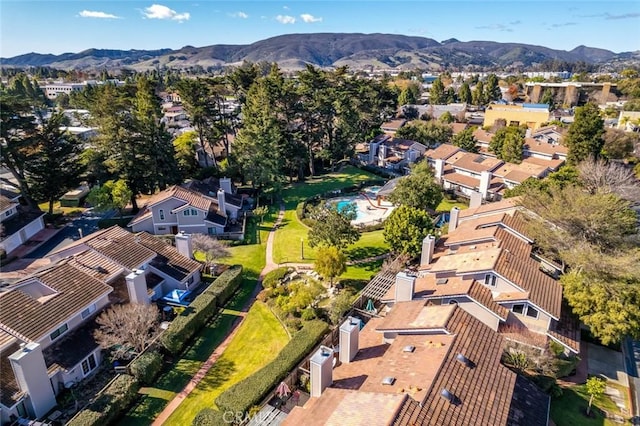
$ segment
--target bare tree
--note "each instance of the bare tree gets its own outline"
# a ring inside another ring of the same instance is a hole
[[[382,264],[381,272],[385,273],[388,272],[396,274],[399,272],[403,271],[411,258],[408,254],[400,254],[395,257],[389,257],[385,258]]]
[[[192,242],[194,250],[202,252],[205,257],[206,264],[211,270],[214,260],[231,256],[227,246],[216,238],[203,234],[194,234],[192,237]]]
[[[158,308],[154,305],[130,304],[116,305],[102,313],[95,321],[101,326],[94,333],[94,337],[102,348],[111,350],[114,357],[120,359],[129,359],[140,353],[149,346],[158,333]]]
[[[634,175],[633,170],[620,163],[610,162],[601,159],[595,160],[591,158],[582,162],[578,165],[578,169],[583,186],[592,194],[599,193],[613,193],[629,201],[640,201],[640,184]]]

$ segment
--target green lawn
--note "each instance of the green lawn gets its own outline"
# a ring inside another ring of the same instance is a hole
[[[193,391],[169,418],[165,424],[190,425],[197,413],[202,409],[215,406],[213,402],[224,390],[253,373],[275,358],[288,341],[288,336],[278,320],[264,303],[256,301],[251,308],[237,334],[221,356]]]
[[[466,209],[468,208],[468,204],[455,201],[449,200],[445,198],[437,207],[436,210],[438,212],[450,212],[453,207],[457,207],[462,210]]]
[[[143,395],[139,402],[133,407],[121,421],[122,425],[146,425],[151,424],[153,420],[176,394],[182,390],[204,362],[226,336],[232,325],[238,318],[237,310],[242,308],[249,299],[255,287],[256,280],[265,265],[265,249],[268,232],[275,220],[275,208],[265,217],[263,224],[257,226],[253,224],[248,225],[247,234],[247,241],[254,243],[230,247],[231,257],[224,259],[224,263],[243,265],[243,283],[240,291],[227,305],[225,310],[219,315],[198,334],[191,346],[179,359],[166,367],[164,372],[158,380],[155,387],[144,388],[140,391]],[[196,258],[203,259],[196,252]],[[258,245],[257,241],[263,242]]]
[[[232,325],[238,318],[236,310],[245,305],[251,294],[255,285],[255,281],[245,280],[240,290],[227,305],[228,307],[200,332],[186,351],[177,361],[167,366],[157,381],[154,387],[144,388],[139,392],[143,394],[138,403],[119,421],[120,425],[149,425],[175,395],[182,390],[204,362],[221,342],[230,330]]]
[[[307,240],[308,228],[298,220],[295,208],[299,203],[315,195],[321,194],[331,190],[339,189],[368,180],[381,179],[376,176],[351,166],[346,166],[341,172],[328,174],[316,179],[310,179],[302,183],[297,183],[282,191],[286,209],[282,224],[276,233],[274,245],[274,261],[278,263],[292,262],[297,263],[301,262],[312,263],[315,258],[316,251],[309,246]],[[357,243],[346,249],[350,260],[373,256],[384,253],[386,249],[382,236],[382,231],[377,231],[370,233],[365,233]],[[304,260],[302,256],[302,245],[304,245]]]
[[[606,410],[607,412],[621,414],[618,408],[608,395],[604,395],[594,399],[592,407],[592,417],[586,417],[585,413],[588,405],[589,398],[584,385],[576,385],[578,386],[563,387],[563,394],[559,397],[552,397],[550,416],[557,426],[581,426],[598,425],[613,426],[618,424],[606,418],[601,410]],[[617,388],[626,397],[626,388],[614,385],[609,382],[608,385]]]

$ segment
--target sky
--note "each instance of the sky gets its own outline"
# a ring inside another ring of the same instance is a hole
[[[139,49],[180,48],[187,45],[199,47],[216,44],[247,44],[277,35],[296,33],[331,32],[386,33],[426,37],[441,41],[452,38],[463,41],[480,40],[527,43],[563,50],[570,50],[580,45],[607,49],[616,52],[640,50],[640,1],[527,1],[523,0],[463,1],[453,0],[441,1],[419,0],[410,1],[376,0],[326,1],[296,0],[284,1],[266,0],[254,2],[244,1],[193,0],[171,1],[158,0],[144,1],[117,0],[107,1],[81,0],[69,1],[47,0],[0,0],[0,57],[11,57],[30,52],[59,54],[66,52],[78,52],[90,48],[115,49]]]

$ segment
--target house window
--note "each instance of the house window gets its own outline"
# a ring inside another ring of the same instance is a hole
[[[187,209],[183,211],[183,215],[186,216],[190,216],[190,209]]]
[[[96,311],[96,304],[93,304],[81,312],[81,315],[82,319],[86,319],[88,317],[94,312]]]
[[[8,210],[5,214],[6,217],[7,215],[7,217],[11,215],[13,213],[13,209]]]
[[[529,318],[530,317],[537,319],[539,314],[538,310],[532,307],[533,306],[529,306],[528,305],[526,314]]]
[[[52,341],[56,339],[61,335],[65,333],[68,329],[68,327],[66,323],[59,328],[50,334],[50,338]]]
[[[208,234],[211,235],[217,235],[217,231],[216,228],[212,227],[210,227],[206,230],[208,230]]]
[[[159,212],[159,216],[160,220],[165,220],[164,210],[162,209],[160,209]]]
[[[517,314],[522,314],[524,313],[525,305],[523,304],[517,304],[512,306],[512,312],[513,312]]]
[[[94,353],[91,353],[86,359],[82,361],[81,365],[84,377],[85,376],[89,374],[89,373],[95,369],[97,365]]]
[[[195,209],[190,209],[191,213],[192,216],[196,216],[198,215],[198,211]]]
[[[496,286],[496,276],[491,274],[486,274],[485,277],[484,284],[487,285],[494,287]]]

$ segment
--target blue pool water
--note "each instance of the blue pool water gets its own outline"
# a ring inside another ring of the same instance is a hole
[[[356,219],[361,219],[364,217],[364,213],[359,210],[356,203],[353,201],[348,200],[344,200],[336,203],[336,207],[339,213],[340,212],[341,212],[351,205],[355,205],[356,207]]]

